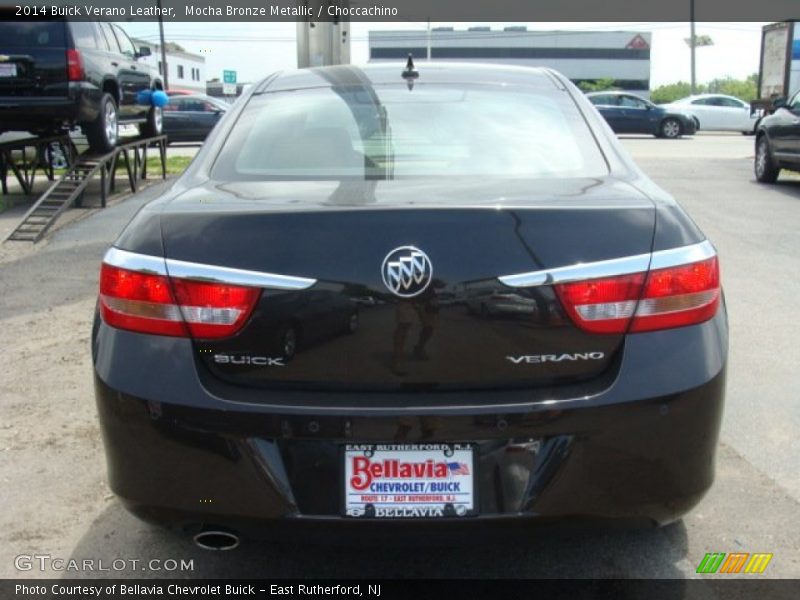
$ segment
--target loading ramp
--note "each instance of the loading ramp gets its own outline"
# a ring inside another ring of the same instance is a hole
[[[166,135],[147,138],[141,138],[122,144],[105,154],[87,152],[77,155],[68,136],[57,136],[53,138],[30,138],[7,143],[9,147],[4,151],[0,144],[0,175],[3,193],[7,193],[6,178],[9,172],[13,174],[26,194],[31,194],[36,171],[41,169],[53,183],[34,203],[5,241],[17,241],[38,242],[66,209],[80,203],[86,188],[93,179],[100,176],[100,205],[105,208],[108,195],[116,191],[116,178],[118,166],[123,165],[131,192],[136,192],[139,183],[147,178],[147,159],[148,149],[156,150],[160,159],[162,180],[166,178]],[[67,163],[63,174],[56,180],[52,161],[47,151],[54,143],[60,143],[67,150],[63,155]],[[27,157],[24,148],[35,148],[35,158]]]

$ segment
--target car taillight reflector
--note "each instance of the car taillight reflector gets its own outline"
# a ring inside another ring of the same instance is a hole
[[[566,311],[577,326],[586,331],[594,333],[609,333],[642,332],[684,326],[703,322],[713,317],[718,309],[720,294],[719,271],[717,257],[701,261],[640,273],[560,284],[554,287]]]
[[[101,315],[105,322],[114,327],[144,333],[172,336],[189,336],[206,339],[228,337],[238,332],[252,312],[260,296],[258,288],[194,281],[172,278],[162,275],[124,269],[103,263],[101,268],[100,285],[100,297]]]
[[[212,338],[227,337],[237,332],[250,315],[260,295],[260,289],[256,288],[214,283],[199,282],[173,278],[174,289],[180,310],[192,336],[196,338]]]
[[[720,297],[720,281],[718,260],[716,256],[706,260],[684,265],[650,271],[631,327],[631,332],[638,332],[677,327],[699,323],[711,318],[717,313]]]
[[[554,286],[565,309],[576,324],[584,330],[594,333],[624,333],[627,329],[636,307],[645,278],[643,273],[561,284]]]
[[[69,81],[80,81],[84,79],[84,73],[81,55],[79,51],[74,49],[69,49],[66,51],[67,65],[67,76]]]

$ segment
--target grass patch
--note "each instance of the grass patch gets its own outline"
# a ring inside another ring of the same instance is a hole
[[[179,156],[174,156],[166,158],[166,171],[168,175],[181,174],[187,168],[193,157]],[[159,156],[148,156],[147,163],[147,169],[148,177],[160,174],[161,168],[161,162]],[[119,171],[126,172],[124,160],[118,159],[117,166],[118,177]],[[133,161],[131,158],[131,166],[133,166]]]
[[[193,157],[181,156],[174,156],[166,158],[166,171],[168,175],[177,175],[182,173],[188,166]],[[147,160],[147,167],[148,179],[160,175],[161,170],[161,163],[159,157],[150,155]],[[116,167],[117,177],[127,174],[124,159],[118,158]],[[55,169],[56,178],[62,175],[67,171],[64,169]],[[131,154],[131,166],[133,169],[133,158]]]

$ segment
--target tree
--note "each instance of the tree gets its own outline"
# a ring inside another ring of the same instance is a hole
[[[714,79],[708,85],[708,91],[712,93],[719,93],[737,97],[747,102],[756,99],[757,95],[757,83],[758,75],[754,74],[743,80],[738,80],[730,77]]]
[[[706,84],[698,84],[696,93],[714,93],[734,96],[748,102],[756,98],[757,94],[758,73],[753,73],[744,80],[735,79],[731,77],[717,78],[712,80]],[[691,85],[686,82],[680,81],[675,83],[660,86],[651,91],[650,99],[656,103],[668,103],[691,95]]]
[[[180,44],[173,42],[166,42],[165,45],[165,50],[169,52],[185,52],[185,50]]]
[[[590,81],[588,80],[580,81],[578,84],[579,89],[585,92],[591,92],[613,90],[615,89],[615,80],[612,78],[602,78],[602,79]]]
[[[689,82],[680,81],[675,83],[660,86],[652,91],[650,97],[651,101],[655,103],[668,103],[685,97],[691,95],[691,86]],[[703,93],[706,87],[702,84],[697,86],[698,93]]]

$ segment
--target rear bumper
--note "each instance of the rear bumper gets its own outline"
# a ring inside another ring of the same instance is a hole
[[[339,408],[321,409],[318,392],[315,407],[300,401],[299,392],[258,391],[259,403],[232,402],[216,397],[201,384],[187,340],[150,337],[114,330],[98,321],[94,334],[96,396],[107,456],[110,484],[127,508],[142,518],[178,525],[211,524],[241,529],[280,522],[354,522],[342,517],[343,444],[357,442],[476,442],[476,484],[480,516],[451,519],[461,524],[512,519],[622,519],[664,524],[680,517],[697,503],[713,482],[715,454],[723,407],[728,332],[723,310],[713,320],[698,326],[629,337],[617,377],[605,391],[591,396],[552,402],[534,400],[525,391],[453,394],[463,400],[429,410],[400,408],[405,396],[397,395],[393,408]]]
[[[89,122],[97,119],[101,94],[96,87],[83,83],[73,83],[68,86],[64,95],[54,96],[0,96],[0,131],[41,131]]]

